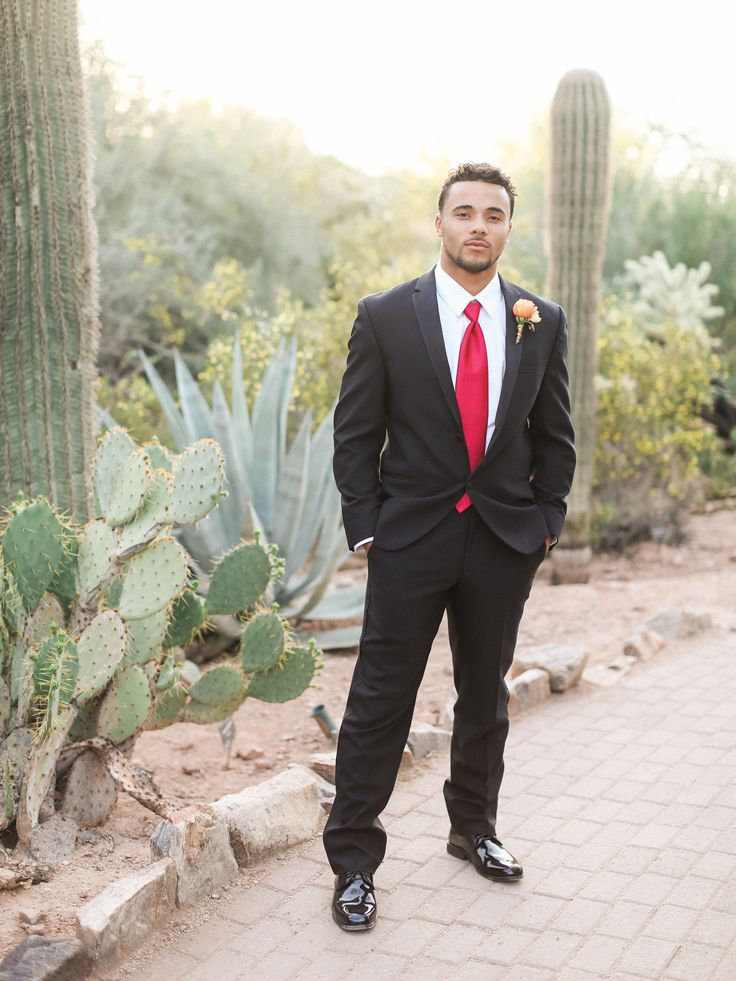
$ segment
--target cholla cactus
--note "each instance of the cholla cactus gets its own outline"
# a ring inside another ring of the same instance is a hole
[[[667,328],[673,326],[698,334],[704,343],[714,347],[717,342],[709,333],[706,325],[708,321],[723,315],[724,309],[713,304],[712,299],[718,294],[718,286],[707,282],[711,272],[711,264],[704,260],[697,269],[687,268],[682,261],[671,267],[662,251],[656,251],[650,256],[643,256],[638,260],[626,260],[625,265],[630,282],[635,285],[637,292],[634,308],[648,336],[658,339],[665,339]]]
[[[213,570],[207,600],[203,603],[188,580],[187,556],[170,531],[204,517],[223,495],[223,460],[217,444],[203,439],[172,460],[157,447],[138,448],[122,429],[109,431],[100,446],[91,475],[97,515],[77,536],[44,500],[17,503],[10,513],[2,535],[0,582],[0,776],[3,804],[0,829],[15,821],[20,840],[25,841],[37,822],[41,805],[53,784],[59,755],[89,749],[99,753],[112,776],[147,806],[163,807],[115,749],[146,728],[159,728],[179,720],[206,723],[227,719],[248,696],[278,702],[298,696],[310,683],[317,665],[316,650],[295,647],[285,621],[260,601],[283,566],[273,550],[254,542],[239,545],[223,557]],[[208,614],[246,615],[238,662],[220,664],[203,673],[184,657],[182,648],[202,626]],[[70,793],[93,796],[93,788],[78,775],[69,785]]]

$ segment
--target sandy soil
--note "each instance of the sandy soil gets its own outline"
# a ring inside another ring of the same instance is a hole
[[[541,566],[520,630],[519,649],[553,641],[585,644],[591,650],[591,663],[607,663],[617,657],[632,626],[669,607],[700,607],[709,610],[716,624],[736,631],[736,508],[725,508],[691,518],[688,540],[677,548],[644,542],[622,555],[602,555],[596,558],[590,584],[551,587],[547,562]],[[315,686],[294,702],[276,706],[247,701],[234,716],[237,732],[228,767],[217,727],[177,724],[159,732],[143,733],[136,746],[133,760],[152,772],[163,793],[178,807],[209,801],[270,777],[292,762],[306,762],[312,753],[332,748],[309,713],[320,702],[339,721],[356,655],[338,654],[325,656],[325,668]],[[56,869],[47,883],[0,894],[0,956],[26,936],[18,915],[23,908],[44,911],[47,937],[74,934],[74,910],[115,879],[149,863],[149,838],[159,819],[132,799],[122,795],[96,843],[78,846],[73,861]],[[445,625],[436,640],[418,699],[415,719],[440,724],[453,689]]]

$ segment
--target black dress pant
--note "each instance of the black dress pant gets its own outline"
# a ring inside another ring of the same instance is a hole
[[[508,689],[503,679],[511,665],[520,621],[536,570],[545,553],[544,542],[532,556],[516,552],[494,535],[471,507],[461,514],[454,510],[424,537],[402,549],[390,552],[373,545],[368,555],[368,579],[363,634],[337,746],[336,796],[324,833],[324,844],[333,872],[375,871],[385,855],[386,835],[379,818],[392,793],[411,724],[418,689],[443,615],[447,611],[456,691],[450,775],[443,789],[451,825],[459,834],[494,834],[508,723]]]

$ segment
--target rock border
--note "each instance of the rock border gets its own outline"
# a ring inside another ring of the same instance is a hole
[[[298,763],[260,783],[206,805],[193,806],[175,822],[161,821],[151,837],[152,864],[112,883],[77,910],[77,938],[48,938],[31,935],[8,953],[0,964],[0,981],[81,981],[99,964],[112,965],[150,939],[174,912],[208,897],[216,899],[217,889],[234,879],[240,870],[276,850],[313,838],[319,831],[322,814],[330,809],[334,795],[334,753],[315,754],[309,768]],[[708,611],[669,609],[634,629],[625,642],[623,654],[608,665],[585,669],[589,653],[584,647],[547,644],[517,654],[509,684],[509,714],[513,716],[541,705],[554,694],[577,686],[582,679],[595,685],[609,686],[620,680],[633,664],[656,655],[669,640],[692,636],[712,627]],[[450,748],[451,731],[417,722],[410,732],[403,765]],[[454,698],[446,708],[447,723],[452,724]]]

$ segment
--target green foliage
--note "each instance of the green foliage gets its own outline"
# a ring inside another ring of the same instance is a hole
[[[720,452],[714,432],[699,419],[699,411],[711,401],[710,379],[718,370],[718,360],[697,333],[672,325],[663,325],[658,341],[647,335],[632,310],[609,300],[600,336],[597,422],[598,432],[595,466],[596,535],[601,545],[612,548],[652,534],[673,538],[678,534],[683,514],[704,494],[704,482],[698,460]]]
[[[168,627],[163,644],[165,648],[179,647],[189,643],[205,622],[205,613],[203,604],[194,591],[190,588],[181,593],[174,602],[169,619]]]
[[[250,543],[238,546],[223,556],[215,567],[209,582],[205,607],[208,614],[235,614],[252,608],[265,590],[272,575],[271,557],[268,551],[258,543]]]
[[[651,256],[643,256],[638,260],[627,260],[625,264],[629,279],[636,286],[637,296],[634,309],[650,335],[664,340],[665,325],[674,325],[681,329],[695,332],[701,343],[712,346],[712,339],[707,329],[707,322],[722,315],[725,311],[712,303],[712,299],[718,292],[718,286],[707,282],[711,272],[711,264],[705,261],[696,269],[689,269],[681,262],[670,268],[664,253],[657,251]]]
[[[316,663],[313,649],[293,648],[287,654],[281,663],[267,671],[255,675],[251,678],[248,688],[248,696],[267,702],[284,702],[297,697],[309,686],[315,673]]]
[[[37,501],[17,506],[5,529],[2,546],[4,566],[13,577],[15,585],[27,610],[32,612],[37,606],[43,594],[50,586],[55,576],[61,572],[66,538],[63,526],[47,501]]]

